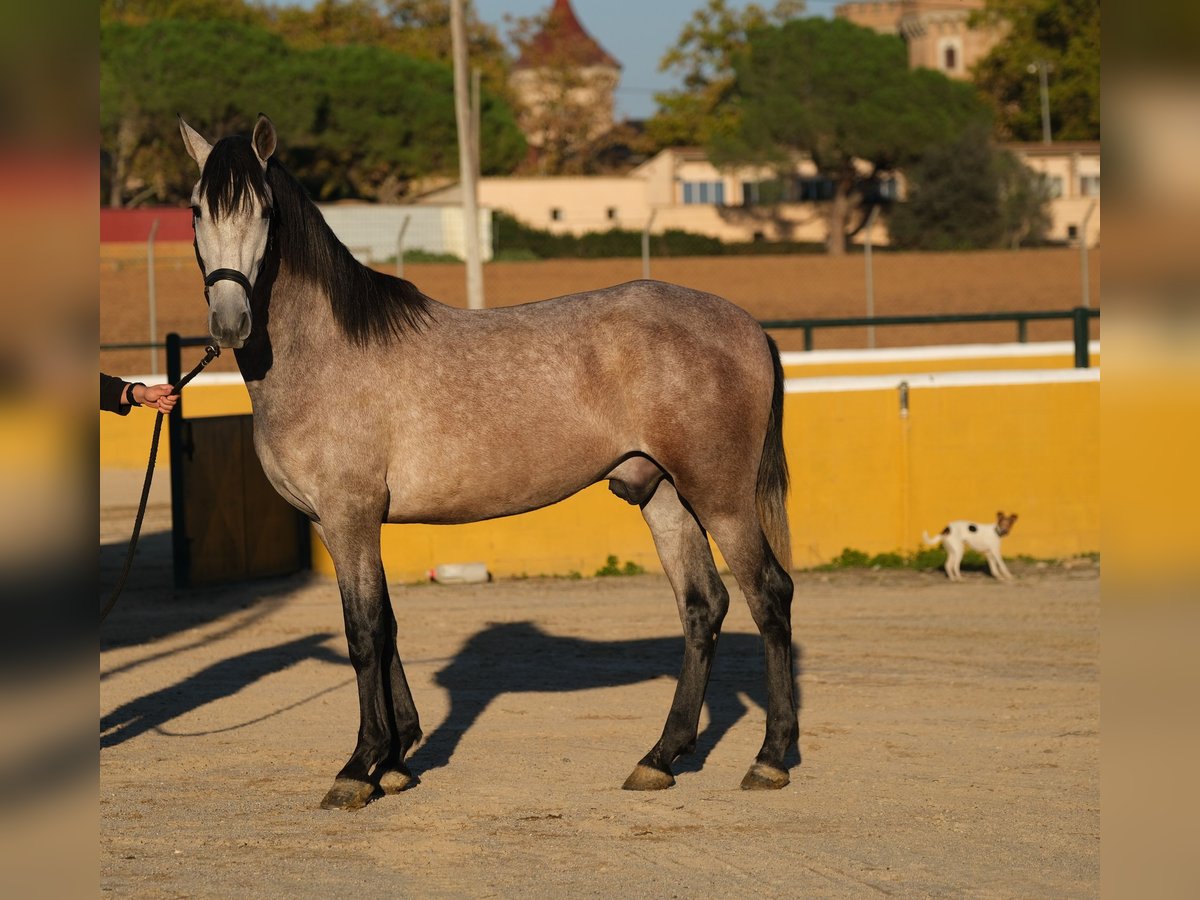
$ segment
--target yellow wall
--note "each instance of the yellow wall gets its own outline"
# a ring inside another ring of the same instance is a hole
[[[1005,544],[1005,553],[1057,558],[1100,549],[1099,456],[1099,382],[912,388],[907,420],[900,416],[897,390],[788,395],[785,416],[785,442],[794,485],[789,505],[796,565],[807,566],[830,560],[848,546],[871,553],[915,549],[923,529],[935,534],[950,518],[992,519],[996,511],[1017,512],[1021,518]]]
[[[997,510],[1016,511],[1021,519],[1005,543],[1005,554],[1056,558],[1100,549],[1099,452],[1099,381],[946,387],[912,386],[908,418],[901,417],[896,387],[851,391],[788,393],[785,403],[785,442],[793,483],[789,506],[796,566],[806,567],[826,562],[848,547],[871,553],[916,549],[923,529],[935,533],[951,518],[991,519]],[[400,581],[421,579],[437,563],[483,561],[495,575],[594,573],[610,554],[652,570],[659,568],[652,542],[638,510],[612,496],[604,485],[596,485],[558,505],[516,517],[462,526],[384,526],[382,544],[388,577]],[[147,410],[134,410],[129,417],[101,416],[101,466],[144,467],[154,418]],[[249,400],[242,385],[191,387],[186,398],[188,416],[249,412]],[[332,573],[332,565],[318,539],[314,541],[314,568]],[[161,450],[160,466],[167,466],[166,449]]]
[[[100,467],[137,469],[146,467],[156,413],[147,408],[134,408],[124,417],[103,412],[99,414],[100,436]],[[248,414],[252,411],[249,395],[243,383],[231,384],[194,384],[184,390],[185,415],[190,418],[224,415]],[[156,477],[167,477],[158,471],[170,467],[165,422],[156,463]]]
[[[796,567],[825,563],[849,546],[870,553],[916,549],[923,529],[935,534],[951,518],[991,519],[997,510],[1016,511],[1021,519],[1005,543],[1005,554],[1061,557],[1100,550],[1098,382],[912,388],[908,419],[900,417],[897,390],[788,394],[785,405],[785,442],[793,483],[789,506]],[[611,553],[653,571],[659,568],[651,539],[638,511],[597,485],[556,506],[517,517],[463,526],[384,526],[383,551],[389,579],[421,580],[436,563],[483,561],[495,575],[594,573]],[[332,566],[319,541],[314,541],[314,567],[332,573]]]

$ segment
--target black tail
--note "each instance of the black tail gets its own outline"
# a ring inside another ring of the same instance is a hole
[[[774,377],[772,400],[756,486],[756,500],[761,526],[774,555],[786,571],[791,569],[791,544],[786,503],[789,485],[789,475],[783,443],[783,430],[784,377],[778,347],[768,334],[767,339],[773,361]]]

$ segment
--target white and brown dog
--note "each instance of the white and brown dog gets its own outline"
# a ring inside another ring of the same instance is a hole
[[[997,523],[993,526],[980,524],[965,520],[950,521],[937,537],[931,538],[927,533],[923,533],[924,542],[930,546],[942,545],[948,554],[944,569],[951,581],[962,581],[960,566],[966,546],[983,554],[993,577],[1008,581],[1013,578],[1005,564],[1000,552],[1000,539],[1009,533],[1018,517],[1015,513],[1007,516],[1003,511],[997,513]]]

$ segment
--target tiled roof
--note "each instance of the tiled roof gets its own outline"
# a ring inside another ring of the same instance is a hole
[[[547,17],[546,24],[524,49],[514,68],[537,68],[544,65],[568,63],[580,66],[608,66],[620,69],[621,65],[581,26],[569,0],[556,0]]]

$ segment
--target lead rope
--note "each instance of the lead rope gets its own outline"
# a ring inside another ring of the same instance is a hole
[[[114,606],[122,591],[131,568],[134,554],[146,508],[157,454],[163,418],[163,412],[157,411],[146,474],[133,530],[123,569],[115,589],[100,614],[100,623],[102,624]],[[214,344],[206,346],[206,356],[173,388],[176,395],[213,360],[220,355],[220,348]]]

